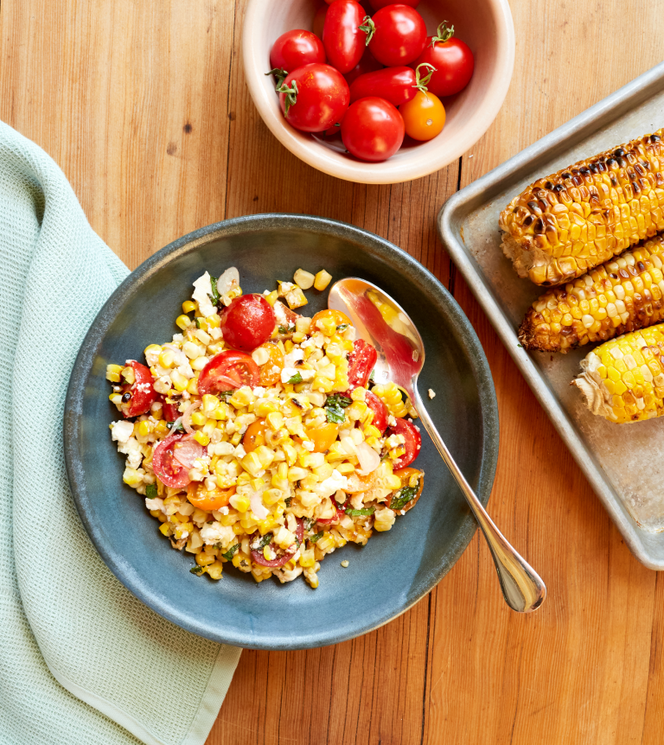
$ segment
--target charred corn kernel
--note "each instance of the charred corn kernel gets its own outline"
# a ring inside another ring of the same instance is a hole
[[[210,441],[210,437],[201,431],[197,431],[194,435],[194,440],[204,447],[208,445]]]
[[[395,512],[385,506],[384,508],[377,510],[374,516],[374,529],[379,532],[385,532],[390,530],[394,524],[395,520]]]
[[[610,260],[583,276],[566,285],[550,289],[533,303],[519,329],[519,340],[525,349],[561,352],[589,343],[602,341],[661,322],[664,318],[664,305],[662,301],[663,275],[661,267],[664,259],[664,237],[659,235]],[[552,324],[557,315],[562,315],[562,328],[554,334]],[[563,320],[569,315],[569,323]]]
[[[308,304],[308,300],[302,291],[298,286],[294,288],[285,294],[285,298],[288,305],[293,310]]]
[[[211,564],[215,561],[215,557],[213,555],[209,554],[203,551],[196,555],[196,563],[200,566],[206,566]]]
[[[203,426],[207,422],[207,418],[206,414],[199,410],[195,411],[191,414],[191,423],[196,426]]]
[[[248,561],[246,556],[243,556],[243,554],[238,552],[234,555],[232,559],[232,563],[236,568],[240,568],[240,566]]]
[[[197,307],[196,302],[189,300],[182,303],[182,310],[184,314],[187,314],[196,311]]]
[[[339,534],[335,532],[333,535],[335,545],[337,548],[342,547],[346,545],[347,541],[344,537]]]
[[[194,377],[189,380],[187,384],[186,389],[190,394],[194,395],[198,395],[198,378]]]
[[[165,437],[169,433],[168,423],[162,419],[155,425],[154,432],[155,436],[160,439]]]
[[[583,372],[572,382],[580,389],[593,413],[603,416],[610,421],[620,423],[639,421],[662,416],[664,411],[664,323],[627,334],[617,339],[606,342],[589,353],[581,363]]]
[[[116,383],[120,382],[120,378],[122,370],[122,366],[114,364],[109,364],[106,368],[106,379],[110,382]]]
[[[253,451],[245,455],[241,460],[242,467],[250,474],[255,477],[260,471],[264,470],[260,459],[254,450]]]
[[[171,381],[173,386],[176,390],[180,392],[184,391],[187,387],[189,380],[176,370],[173,370],[170,375]]]
[[[248,497],[241,495],[236,494],[232,495],[229,501],[232,506],[240,513],[244,513],[248,510],[250,505]]]
[[[651,135],[645,135],[538,180],[514,198],[500,216],[499,224],[504,233],[502,247],[521,276],[528,276],[537,284],[559,284],[577,277],[630,247],[664,229],[664,217],[659,198],[664,170],[663,129]]]
[[[192,319],[187,316],[183,314],[179,316],[176,320],[176,324],[180,329],[185,330],[193,323]]]
[[[293,279],[296,284],[303,290],[308,290],[313,286],[315,279],[315,275],[300,268],[295,271]]]
[[[391,382],[386,384],[374,386],[372,390],[374,394],[378,396],[383,402],[392,416],[399,417],[403,417],[407,415],[408,409],[402,398],[401,391],[395,383]]]
[[[336,469],[343,475],[349,475],[355,472],[355,467],[352,463],[344,462],[346,463],[341,463],[336,466]]]
[[[292,442],[293,441],[286,441],[280,445],[286,457],[286,461],[289,466],[293,466],[297,459],[297,451]]]
[[[143,475],[133,468],[128,467],[124,469],[123,478],[123,482],[132,487],[138,486],[143,483]]]
[[[332,279],[332,275],[325,270],[321,270],[315,275],[314,284],[314,288],[317,290],[322,291],[326,289]]]
[[[218,580],[222,578],[223,566],[222,562],[218,560],[211,564],[207,568],[207,573],[210,578],[214,580]]]
[[[257,416],[262,417],[266,417],[271,414],[278,412],[279,408],[279,403],[272,401],[261,401],[255,408],[255,412]]]

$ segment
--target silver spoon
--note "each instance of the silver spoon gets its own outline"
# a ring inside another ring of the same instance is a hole
[[[546,587],[537,573],[515,550],[503,536],[487,513],[457,465],[426,410],[417,389],[417,379],[425,361],[425,351],[421,337],[411,319],[395,301],[376,286],[364,280],[353,278],[339,280],[331,289],[328,301],[329,308],[342,311],[350,318],[360,337],[372,343],[378,352],[378,360],[374,369],[376,382],[381,383],[391,380],[404,389],[409,396],[424,426],[464,495],[488,543],[498,574],[504,598],[511,608],[519,612],[535,611],[546,598]]]

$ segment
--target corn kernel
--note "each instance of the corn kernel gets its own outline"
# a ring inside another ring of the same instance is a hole
[[[230,497],[230,503],[238,512],[242,513],[246,513],[249,508],[250,504],[248,497],[235,494]]]
[[[120,377],[122,369],[122,366],[114,364],[108,364],[106,370],[106,379],[110,382],[116,383],[120,382]]]
[[[190,313],[196,311],[197,307],[196,302],[189,300],[182,303],[182,309],[184,314]]]
[[[194,435],[194,440],[204,447],[208,445],[210,441],[210,437],[201,431],[197,431]]]
[[[332,275],[325,270],[321,270],[315,275],[314,284],[314,288],[317,290],[322,291],[326,289],[332,279]]]
[[[186,315],[180,315],[176,320],[176,324],[180,329],[185,330],[194,322]]]

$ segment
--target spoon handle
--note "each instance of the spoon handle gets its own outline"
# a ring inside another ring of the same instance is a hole
[[[430,436],[445,463],[456,480],[464,495],[486,539],[496,567],[505,600],[512,609],[519,612],[530,612],[536,610],[543,602],[546,597],[546,586],[533,568],[521,557],[500,532],[469,485],[437,430],[424,406],[416,388],[414,394],[415,407],[426,430]]]

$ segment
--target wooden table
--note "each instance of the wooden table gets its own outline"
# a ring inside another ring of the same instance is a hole
[[[634,559],[439,244],[434,223],[437,210],[450,195],[661,60],[662,0],[512,1],[517,42],[514,78],[503,108],[486,135],[457,164],[416,182],[382,187],[355,185],[330,178],[303,164],[283,148],[261,122],[248,95],[239,56],[244,0],[1,0],[0,118],[43,147],[63,167],[95,230],[131,268],[168,242],[203,225],[239,215],[269,211],[311,213],[347,221],[386,237],[418,258],[449,287],[471,320],[485,348],[496,385],[501,421],[501,451],[490,509],[498,525],[546,579],[550,595],[542,610],[525,618],[509,611],[502,600],[489,552],[477,534],[459,562],[431,594],[403,616],[375,632],[337,646],[299,652],[245,652],[207,745],[432,744],[614,745],[663,743],[664,582]]]

